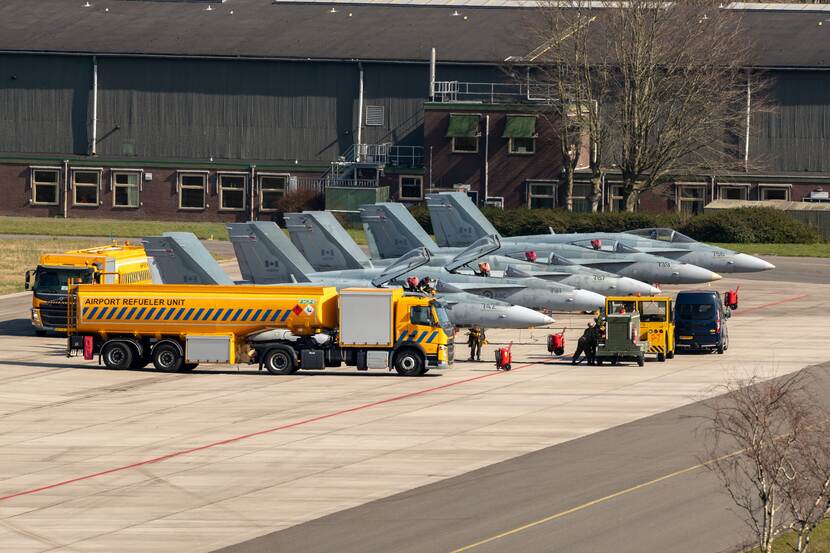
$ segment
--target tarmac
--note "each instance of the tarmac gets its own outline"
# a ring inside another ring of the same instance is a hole
[[[695,519],[659,506],[677,492],[661,480],[647,491],[660,493],[646,501],[633,493],[594,503],[578,512],[484,543],[479,542],[686,467],[697,450],[683,426],[665,412],[711,397],[730,377],[782,375],[830,360],[825,338],[830,287],[830,260],[777,258],[775,272],[715,282],[720,292],[741,283],[741,306],[729,322],[731,343],[727,354],[681,355],[665,363],[592,367],[550,357],[544,345],[549,330],[489,331],[485,363],[457,362],[453,369],[419,378],[404,378],[382,371],[358,372],[346,369],[281,377],[257,372],[249,367],[201,367],[191,374],[107,370],[91,362],[65,357],[63,339],[30,335],[27,296],[0,300],[0,523],[0,542],[7,551],[210,551],[229,546],[235,551],[445,551],[471,546],[473,551],[574,551],[673,550],[645,546],[709,532],[707,524],[733,517],[712,485],[692,477],[681,487],[699,495],[708,515]],[[566,325],[569,354],[588,317],[558,314],[554,330]],[[494,347],[513,342],[514,371],[497,373],[491,360]],[[396,516],[396,494],[426,498],[409,516]],[[621,546],[618,533],[600,531],[609,518],[619,533],[629,525],[637,531],[630,550]],[[520,475],[497,486],[477,481],[481,469]],[[628,424],[657,419],[661,433],[618,433]],[[384,533],[367,530],[365,519],[348,515],[355,507],[367,509]],[[326,515],[338,516],[327,533],[308,521],[332,521]],[[724,542],[743,538],[737,526],[728,527]],[[541,465],[526,465],[526,455],[549,455]],[[452,508],[463,503],[476,506],[452,519]],[[642,510],[659,510],[651,525]],[[446,489],[455,490],[456,501],[448,502]],[[489,505],[498,518],[482,517]],[[459,343],[456,358],[464,359],[465,348]],[[582,442],[596,445],[571,451]],[[629,447],[620,463],[620,447]]]

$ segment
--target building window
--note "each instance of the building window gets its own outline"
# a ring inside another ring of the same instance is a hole
[[[206,205],[205,198],[205,193],[208,173],[184,172],[178,173],[179,195],[179,208],[184,209],[193,210],[204,209]]]
[[[400,176],[399,182],[400,186],[399,191],[399,199],[404,200],[419,200],[423,198],[423,189],[422,191],[423,180],[423,176]]]
[[[385,121],[384,112],[384,106],[366,105],[365,126],[383,126]]]
[[[506,115],[505,128],[502,137],[508,139],[508,150],[510,154],[532,154],[535,152],[536,126],[536,117],[531,115]]]
[[[480,114],[450,114],[448,128],[446,136],[452,139],[452,153],[478,153],[480,132]]]
[[[790,200],[790,186],[776,185],[759,185],[759,192],[760,200]]]
[[[509,154],[531,154],[535,153],[535,138],[521,138],[518,137],[509,139]]]
[[[590,212],[592,208],[591,196],[592,190],[592,183],[574,183],[573,188],[572,200],[573,202],[573,212]]]
[[[721,185],[718,187],[719,199],[726,200],[748,200],[748,191],[749,185]]]
[[[260,201],[260,211],[276,211],[279,207],[279,201],[284,196],[288,186],[289,175],[259,174],[258,177]]]
[[[234,210],[239,211],[245,209],[245,193],[247,178],[246,174],[219,174],[218,179],[219,183],[220,209],[225,210]]]
[[[612,184],[608,186],[608,207],[610,211],[614,211],[621,212],[625,211],[625,203],[622,184]]]
[[[60,169],[56,168],[31,168],[32,198],[32,203],[40,205],[57,205],[59,202],[59,197],[58,186],[60,178]]]
[[[677,194],[677,205],[678,211],[684,214],[693,215],[702,214],[705,206],[706,189],[706,185],[684,185],[676,184]]]
[[[557,187],[556,183],[548,183],[528,182],[528,207],[532,209],[551,209],[556,207],[556,195]]]
[[[139,207],[139,196],[141,171],[112,171],[113,197],[113,207],[130,208],[135,208]]]
[[[72,169],[73,204],[77,206],[92,206],[97,207],[99,204],[99,191],[100,187],[101,171],[97,170],[78,170]]]

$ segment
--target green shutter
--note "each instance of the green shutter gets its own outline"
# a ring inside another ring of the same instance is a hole
[[[450,114],[449,122],[446,137],[474,137],[479,136],[479,124],[480,116],[476,114]]]
[[[532,138],[536,137],[536,117],[531,115],[508,115],[506,119],[505,127],[503,135],[504,138]]]

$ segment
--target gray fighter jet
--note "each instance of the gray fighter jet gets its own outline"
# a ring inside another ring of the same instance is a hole
[[[549,280],[555,280],[574,287],[606,295],[654,295],[660,293],[660,289],[639,281],[587,266],[572,263],[563,257],[554,254],[546,260],[547,264],[529,262],[502,255],[489,255],[477,261],[488,263],[493,271],[509,275],[525,274]],[[404,205],[399,203],[379,203],[360,206],[360,214],[373,258],[389,258],[398,257],[397,251],[406,251],[415,247],[424,247],[433,255],[433,262],[438,258],[458,255],[460,248],[440,248],[423,229]],[[302,215],[322,218],[329,213],[324,212],[306,212]],[[289,225],[291,236],[295,241],[295,234]],[[469,270],[476,271],[475,267],[468,265]],[[300,229],[310,225],[306,222]],[[493,253],[499,254],[500,248]]]
[[[558,241],[555,234],[502,238],[502,251],[513,257],[521,257],[526,252],[532,251],[541,258],[549,258],[553,253],[579,264],[597,268],[645,282],[668,284],[690,284],[710,282],[721,279],[720,275],[708,269],[692,264],[642,252],[617,240],[604,244],[584,235],[576,242],[566,240]],[[458,247],[472,242],[481,237],[499,233],[465,193],[450,192],[427,196],[427,204],[438,244]]]
[[[197,238],[192,233],[176,232],[157,237],[144,237],[145,252],[153,259],[163,284],[239,284],[231,279]],[[527,328],[554,323],[552,318],[524,307],[510,305],[504,302],[489,300],[460,290],[439,282],[439,296],[444,302],[451,321],[455,326],[464,327],[477,326],[491,328]],[[293,282],[271,283],[284,285],[313,283],[339,287],[370,287],[378,285],[389,276],[400,270],[406,272],[427,261],[429,257],[416,250],[402,257],[397,268],[391,265],[386,275],[381,273],[373,279],[317,278],[306,278],[297,268],[292,274],[295,278]]]
[[[294,273],[301,272],[308,278],[361,278],[372,279],[387,269],[380,268],[363,268],[338,271],[314,272],[313,268],[275,223],[262,222],[230,223],[230,236],[244,277],[258,283],[283,282],[297,277]],[[403,285],[407,277],[428,278],[491,299],[497,299],[533,309],[546,309],[556,311],[580,311],[596,309],[604,304],[604,296],[584,290],[576,290],[569,286],[549,282],[536,278],[497,278],[453,273],[453,265],[442,267],[423,266],[391,281]]]

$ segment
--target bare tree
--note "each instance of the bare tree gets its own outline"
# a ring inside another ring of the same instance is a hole
[[[747,119],[744,85],[750,45],[743,33],[738,11],[721,8],[719,2],[711,0],[688,0],[684,2],[655,2],[651,0],[612,1],[596,10],[583,0],[556,2],[545,0],[535,36],[541,44],[527,56],[527,61],[536,64],[542,80],[553,85],[563,102],[590,107],[577,113],[592,139],[592,175],[601,176],[602,166],[600,155],[612,159],[621,174],[626,210],[635,210],[640,194],[661,184],[668,178],[694,174],[712,174],[724,169],[740,167],[740,138]]]
[[[605,124],[600,115],[600,100],[608,95],[609,73],[603,55],[595,46],[592,24],[598,17],[590,8],[590,0],[572,0],[562,2],[543,0],[541,15],[536,21],[532,39],[538,44],[522,61],[530,65],[533,77],[529,87],[535,86],[540,89],[537,96],[544,94],[553,101],[566,179],[566,208],[573,210],[573,191],[574,173],[579,164],[584,136],[588,138],[587,165],[590,169],[592,185],[591,200],[592,211],[596,212],[600,206],[603,168],[602,163],[602,148],[607,133]]]
[[[830,480],[830,425],[826,414],[809,394],[804,372],[769,381],[752,378],[731,383],[724,387],[725,394],[709,402],[710,414],[707,418],[711,426],[707,442],[705,465],[717,475],[753,533],[755,543],[763,553],[771,553],[774,539],[784,530],[793,530],[796,536],[792,551],[803,553],[808,551],[810,534],[828,511]]]

